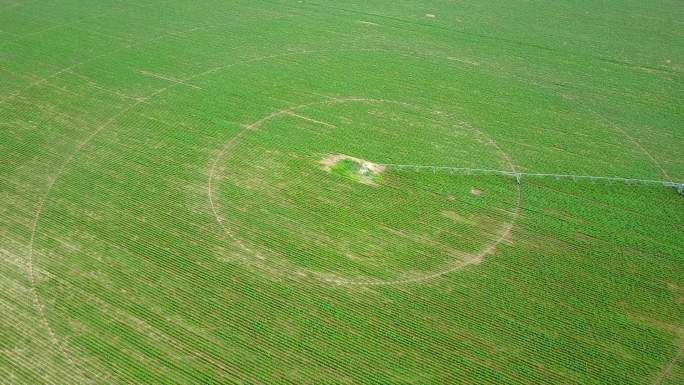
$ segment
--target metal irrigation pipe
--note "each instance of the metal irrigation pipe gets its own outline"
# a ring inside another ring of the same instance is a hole
[[[390,169],[405,170],[413,170],[419,173],[422,169],[434,171],[432,173],[443,172],[447,172],[451,174],[474,175],[472,174],[493,175],[497,175],[514,177],[519,184],[521,181],[522,177],[535,177],[537,178],[550,177],[558,179],[584,179],[594,181],[619,182],[627,184],[656,185],[675,188],[680,195],[684,195],[684,182],[679,182],[664,180],[641,179],[635,178],[582,175],[568,174],[540,173],[519,172],[491,169],[471,168],[427,165],[405,164],[393,164],[379,164]]]

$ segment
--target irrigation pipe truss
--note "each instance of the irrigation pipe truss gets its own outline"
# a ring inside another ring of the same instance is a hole
[[[434,173],[447,173],[457,175],[497,175],[515,178],[519,184],[523,177],[542,178],[570,179],[577,180],[588,180],[598,182],[619,183],[623,183],[631,185],[646,185],[670,187],[675,188],[680,195],[684,193],[684,182],[679,182],[663,180],[655,180],[631,178],[565,174],[541,173],[534,173],[510,171],[490,169],[466,168],[443,166],[422,165],[408,164],[380,164],[389,169],[414,171],[418,172],[423,171],[430,171]]]

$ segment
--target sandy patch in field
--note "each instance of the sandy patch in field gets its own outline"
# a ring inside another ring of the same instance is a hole
[[[455,57],[450,56],[446,58],[452,61],[456,61],[461,63],[475,66],[479,66],[480,64],[478,61]]]
[[[354,175],[354,179],[360,183],[372,186],[378,186],[377,179],[381,173],[385,170],[385,166],[354,157],[342,154],[335,154],[327,156],[320,161],[320,163],[323,169],[328,172],[332,172],[332,167],[339,162],[343,160],[351,160],[359,164],[361,170]]]
[[[347,155],[341,154],[333,154],[325,157],[320,162],[324,170],[330,171],[332,166],[338,162],[347,159],[352,160],[360,164],[361,166],[366,168],[374,174],[378,174],[384,172],[386,166],[378,164],[365,160]]]

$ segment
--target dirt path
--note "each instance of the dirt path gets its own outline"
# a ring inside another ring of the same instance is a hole
[[[678,362],[684,355],[684,340],[681,340],[679,350],[668,364],[664,366],[662,370],[658,374],[656,378],[653,383],[655,385],[660,385],[666,379],[670,376],[675,366]]]

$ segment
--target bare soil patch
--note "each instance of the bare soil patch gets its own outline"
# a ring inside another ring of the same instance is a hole
[[[336,167],[342,162],[347,161],[351,161],[357,163],[359,169],[349,176],[361,183],[376,186],[382,177],[381,175],[385,169],[384,165],[374,163],[366,160],[343,154],[332,154],[323,158],[320,162],[323,169],[328,172],[334,172]]]

